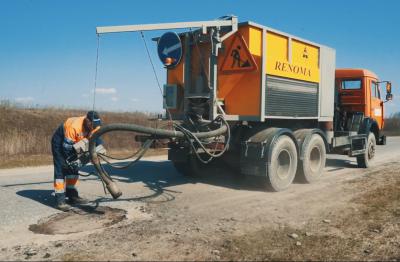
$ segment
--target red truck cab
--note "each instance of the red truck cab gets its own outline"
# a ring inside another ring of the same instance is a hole
[[[384,125],[384,102],[392,99],[391,90],[391,83],[387,81],[379,82],[378,76],[374,73],[365,69],[336,69],[335,75],[336,83],[336,98],[338,110],[345,113],[347,115],[362,114],[364,119],[371,119],[371,130],[375,135],[378,142],[382,139],[381,131]],[[383,98],[381,84],[386,82],[386,99]]]

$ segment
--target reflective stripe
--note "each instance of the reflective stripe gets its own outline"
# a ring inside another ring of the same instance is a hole
[[[69,185],[67,184],[66,188],[69,189],[75,189],[76,188],[75,184],[71,185]]]
[[[78,178],[67,178],[66,181],[67,187],[70,185],[76,185],[78,182]]]
[[[54,189],[56,193],[63,193],[65,190],[64,179],[56,179],[54,182]]]
[[[59,194],[62,193],[60,194],[65,193],[65,189],[59,189],[61,190],[58,189],[53,190],[55,191],[55,193]]]
[[[70,185],[76,185],[78,183],[79,175],[67,175],[66,177],[66,181],[67,187]]]

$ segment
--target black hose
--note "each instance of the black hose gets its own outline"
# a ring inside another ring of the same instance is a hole
[[[158,129],[131,124],[119,123],[121,124],[111,124],[103,126],[97,131],[95,132],[89,140],[89,150],[92,162],[96,169],[99,176],[101,180],[105,183],[108,190],[114,199],[121,197],[122,193],[113,181],[111,177],[106,173],[102,167],[96,151],[96,145],[95,141],[101,136],[109,132],[116,131],[130,131],[140,133],[149,134],[153,136],[152,138],[183,138],[187,136],[183,132],[174,130],[170,130]],[[223,134],[228,131],[228,126],[224,125],[219,128],[211,131],[196,133],[191,134],[200,139],[208,138],[218,136]]]
[[[111,124],[103,126],[97,131],[93,135],[90,140],[89,148],[93,148],[93,153],[95,150],[94,141],[99,137],[104,134],[113,131],[131,131],[141,133],[149,134],[153,136],[153,138],[170,138],[174,137],[179,138],[183,138],[186,136],[182,132],[173,130],[158,129],[149,127],[139,126],[141,125],[129,124],[122,123],[120,124]],[[196,137],[200,139],[213,137],[218,136],[224,134],[227,130],[227,126],[223,126],[215,130],[204,132],[197,133],[193,133]]]

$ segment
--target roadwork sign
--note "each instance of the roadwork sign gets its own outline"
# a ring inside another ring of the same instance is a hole
[[[172,67],[177,65],[180,61],[182,56],[182,46],[180,38],[175,32],[166,32],[159,38],[157,47],[158,55],[162,63],[168,67]]]
[[[225,58],[222,64],[221,71],[227,73],[231,73],[247,71],[252,71],[257,70],[257,66],[254,59],[249,50],[247,46],[245,41],[241,35],[235,35],[235,36],[230,47],[225,55]]]

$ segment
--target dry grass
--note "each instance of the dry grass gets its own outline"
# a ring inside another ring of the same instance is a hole
[[[69,117],[85,115],[87,110],[79,110],[56,108],[23,108],[12,105],[0,101],[0,168],[7,168],[19,166],[32,166],[52,163],[51,152],[51,138],[55,129]],[[113,112],[99,112],[104,123],[133,123],[146,126],[157,126],[157,121],[148,120],[155,117],[154,115],[137,112],[123,112],[119,113]],[[134,141],[134,134],[125,132],[116,132],[104,137],[105,143],[108,149],[134,151],[140,144]]]
[[[384,133],[388,136],[399,136],[400,134],[400,112],[394,114],[390,117],[386,119],[385,120],[384,129]]]
[[[366,177],[349,185],[349,190],[355,190],[359,193],[350,201],[356,204],[358,210],[338,210],[331,223],[327,224],[320,221],[309,221],[303,228],[297,229],[287,227],[279,229],[275,228],[268,228],[255,232],[233,237],[225,241],[221,245],[222,254],[221,259],[226,260],[320,260],[344,260],[349,261],[372,260],[376,261],[387,260],[400,260],[400,172],[397,164],[397,169],[390,167],[381,171],[373,172]],[[295,232],[299,236],[296,240],[287,236]],[[299,246],[295,245],[298,240],[302,244]],[[311,232],[310,236],[306,236],[305,232]],[[381,174],[385,174],[383,179]]]

